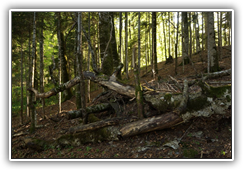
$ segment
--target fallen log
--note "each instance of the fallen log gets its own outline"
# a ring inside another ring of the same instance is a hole
[[[69,133],[74,133],[74,132],[76,133],[81,132],[94,130],[109,126],[116,125],[120,122],[118,121],[122,118],[111,118],[113,119],[100,120],[102,121],[94,122],[89,124],[81,125],[83,124],[73,127],[72,126],[69,130]]]
[[[211,89],[211,92],[202,94],[202,92],[195,94],[188,94],[184,84],[183,94],[184,98],[177,107],[173,110],[169,112],[156,116],[148,118],[125,124],[121,127],[118,125],[119,121],[123,118],[116,118],[104,120],[96,120],[90,122],[95,122],[90,124],[73,127],[69,129],[69,133],[64,135],[60,137],[56,140],[47,142],[41,140],[35,139],[31,139],[25,140],[26,146],[30,148],[35,150],[42,151],[45,145],[52,145],[55,147],[63,147],[69,145],[75,146],[79,146],[82,144],[93,142],[100,142],[110,140],[117,140],[128,137],[156,130],[160,130],[172,127],[177,125],[188,121],[193,118],[198,117],[209,117],[214,114],[223,114],[227,113],[231,105],[231,86],[225,86],[217,87],[217,89]],[[212,91],[217,91],[213,93]],[[187,105],[187,107],[183,106]]]
[[[84,116],[87,116],[91,113],[93,113],[102,112],[107,110],[111,108],[111,105],[108,103],[102,103],[88,107],[86,107],[85,112],[86,115]],[[82,108],[78,110],[74,110],[67,112],[66,113],[68,119],[74,119],[79,117],[83,117],[84,115],[83,114],[83,110]]]
[[[126,137],[136,135],[142,133],[148,132],[156,130],[168,128],[173,126],[183,121],[183,120],[180,116],[180,114],[184,112],[186,109],[188,98],[188,82],[186,79],[184,82],[184,88],[183,92],[182,99],[179,106],[173,111],[156,117],[149,118],[143,119],[135,122],[129,123],[131,124],[126,125],[120,129],[121,135],[121,136]]]
[[[72,144],[79,145],[86,142],[95,142],[105,140],[118,140],[118,136],[125,137],[131,136],[156,130],[159,130],[172,127],[181,123],[186,122],[192,118],[201,116],[208,117],[214,114],[224,114],[231,105],[231,85],[217,87],[213,87],[204,82],[206,79],[213,78],[220,76],[230,75],[231,70],[228,70],[220,72],[205,75],[202,79],[191,82],[184,81],[183,93],[159,93],[155,91],[151,91],[150,93],[144,95],[144,100],[161,113],[161,115],[148,118],[125,124],[121,127],[117,126],[120,119],[116,118],[112,119],[104,120],[85,125],[76,126],[69,129],[69,134],[58,139],[58,143],[62,145]],[[116,74],[113,74],[111,78],[104,75],[97,75],[91,72],[84,72],[84,77],[120,94],[133,98],[135,97],[135,90],[132,86],[124,85],[116,81]],[[79,76],[72,80],[46,93],[38,93],[38,91],[34,89],[29,89],[36,94],[36,97],[44,98],[56,94],[61,90],[65,90],[65,88],[69,88],[80,82]],[[202,91],[195,93],[188,93],[188,85],[197,83],[201,87]],[[82,110],[68,112],[68,115],[72,118],[82,115]],[[110,103],[106,103],[104,108],[110,107]],[[99,108],[98,111],[103,110]]]

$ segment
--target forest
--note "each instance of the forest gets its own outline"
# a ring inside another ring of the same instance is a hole
[[[11,159],[56,159],[60,158],[73,159],[107,158],[112,159],[165,159],[169,158],[186,159],[232,159],[232,111],[231,107],[232,47],[232,11],[168,11],[124,12],[120,11],[102,12],[93,11],[51,12],[35,12],[11,11],[11,66],[12,70],[11,85]]]

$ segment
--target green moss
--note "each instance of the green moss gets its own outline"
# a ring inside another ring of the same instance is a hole
[[[209,102],[207,101],[207,97],[203,95],[196,98],[192,99],[190,99],[188,100],[187,109],[189,111],[196,111],[201,109],[204,108],[204,107],[209,105]]]
[[[70,134],[64,135],[59,138],[58,139],[58,144],[62,146],[62,147],[71,146],[79,146],[79,145],[91,142],[93,142],[93,141],[89,134],[87,133],[82,132],[82,133],[71,135],[73,134]]]
[[[100,119],[93,114],[89,114],[88,118],[88,122],[92,123],[95,122],[100,121]]]
[[[62,146],[78,146],[82,144],[89,143],[95,143],[99,141],[103,141],[107,139],[109,136],[110,135],[107,129],[107,127],[103,127],[105,128],[97,129],[97,130],[81,132],[76,134],[69,134],[61,136],[58,140],[58,144],[59,144]],[[90,123],[99,121],[101,120],[94,115],[95,114],[90,114],[88,118],[88,120]]]
[[[198,155],[198,151],[193,149],[187,149],[183,150],[183,156],[187,158],[194,158]]]
[[[207,95],[208,97],[212,97],[217,98],[222,97],[223,94],[224,96],[224,94],[228,89],[230,93],[231,91],[231,85],[225,85],[227,86],[215,87],[210,86],[210,88],[211,89],[207,90]]]
[[[175,101],[172,102],[172,94],[168,93],[164,95],[162,100],[161,98],[160,101],[158,108],[160,111],[165,112],[169,110],[171,110],[179,103]]]
[[[168,101],[169,100],[171,100],[172,94],[168,93],[164,95],[164,99]]]
[[[231,97],[228,95],[226,96],[227,102],[230,102],[231,101]]]

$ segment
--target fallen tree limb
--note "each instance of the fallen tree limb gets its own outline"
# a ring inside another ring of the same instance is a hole
[[[99,104],[88,107],[86,107],[85,111],[87,117],[90,113],[93,113],[102,112],[107,110],[111,108],[111,105],[108,103],[101,103]],[[83,117],[83,110],[81,109],[77,110],[74,110],[67,112],[66,113],[68,119],[72,119],[80,117]]]
[[[184,88],[183,92],[182,99],[179,106],[173,111],[156,117],[148,118],[137,121],[124,126],[124,127],[120,129],[121,135],[121,136],[126,137],[136,135],[142,133],[148,132],[156,130],[168,128],[173,126],[183,121],[183,120],[180,116],[180,114],[184,112],[186,109],[188,98],[188,82],[186,79],[184,82]]]
[[[116,118],[98,121],[87,125],[73,127],[69,129],[69,133],[58,138],[58,139],[51,142],[47,142],[40,140],[36,139],[32,139],[26,138],[25,143],[27,147],[35,150],[42,151],[46,145],[50,146],[52,145],[56,147],[59,146],[63,147],[68,145],[75,146],[79,146],[88,142],[99,142],[113,140],[119,140],[120,138],[124,138],[156,130],[161,130],[167,128],[169,128],[188,121],[193,118],[198,117],[209,117],[214,114],[226,114],[231,105],[231,86],[225,86],[210,88],[209,91],[204,94],[201,92],[194,94],[189,94],[186,86],[186,80],[184,84],[183,94],[178,97],[182,99],[178,106],[173,110],[169,112],[156,116],[148,118],[125,124],[121,127],[118,126],[120,120],[124,120],[121,118]],[[176,95],[172,95],[173,101],[176,101]],[[171,98],[166,98],[170,101],[171,103]],[[203,86],[207,86],[205,83]]]
[[[72,127],[69,129],[69,133],[74,133],[74,132],[76,133],[90,130],[94,130],[109,126],[116,125],[120,122],[118,121],[122,118],[114,118],[110,119],[102,120],[100,121],[84,125],[80,125],[78,126]]]
[[[118,68],[110,78],[103,74],[99,75],[94,74],[96,73],[90,72],[83,72],[84,78],[86,79],[90,79],[90,80],[100,84],[102,86],[106,87],[111,90],[115,91],[120,94],[123,95],[127,96],[131,98],[135,97],[135,89],[131,86],[122,84],[114,80],[117,80],[114,78],[117,74],[118,71],[122,68],[123,64],[121,62],[120,64],[118,67]],[[65,90],[74,86],[79,83],[80,83],[80,77],[75,77],[75,78],[65,83],[58,86],[47,92],[43,93],[39,93],[36,89],[32,88],[30,88],[27,90],[34,92],[37,99],[38,98],[47,98],[57,94]]]
[[[89,79],[94,82],[98,83],[102,86],[106,87],[111,90],[115,91],[120,94],[123,95],[133,98],[135,97],[135,91],[134,87],[127,85],[125,85],[116,81],[116,76],[118,72],[122,69],[123,65],[121,62],[120,64],[116,70],[111,77],[107,77],[107,76],[102,74],[100,75],[96,75],[95,73],[91,72],[83,72],[84,77],[85,79]],[[80,83],[80,77],[75,77],[75,78],[63,84],[62,84],[55,88],[47,92],[43,93],[39,93],[36,89],[32,88],[30,88],[27,90],[34,92],[37,99],[38,98],[47,98],[57,94],[60,92],[64,91],[66,89],[70,88],[79,83]],[[229,75],[231,74],[231,69],[227,70],[226,70],[218,72],[207,74],[202,78],[202,81],[205,81],[206,79]],[[189,81],[189,86],[194,84],[199,80],[195,80],[190,82]]]
[[[212,73],[204,74],[204,78],[203,76],[202,81],[204,81],[210,78],[215,78],[224,76],[231,75],[231,69],[227,69],[229,70],[225,70],[217,72]]]

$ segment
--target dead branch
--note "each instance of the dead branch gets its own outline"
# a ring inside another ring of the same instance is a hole
[[[75,127],[71,127],[69,130],[69,133],[72,133],[77,132],[75,133],[86,131],[99,129],[104,127],[116,125],[118,124],[120,119],[118,118],[114,118],[110,119],[102,120],[100,121],[84,125],[80,125]]]

